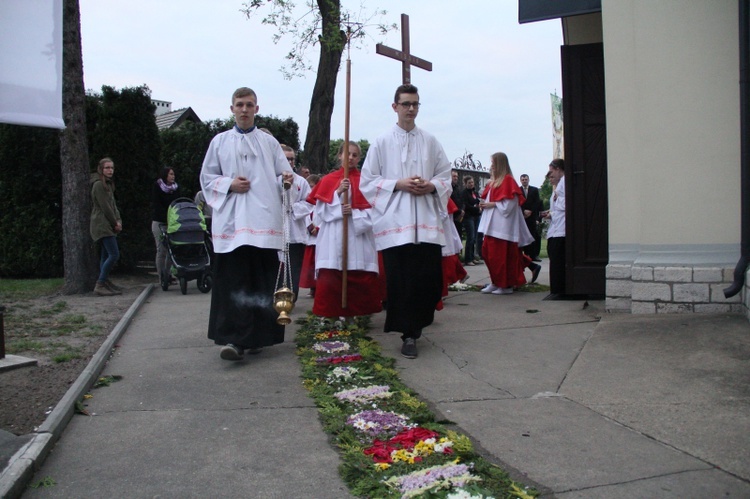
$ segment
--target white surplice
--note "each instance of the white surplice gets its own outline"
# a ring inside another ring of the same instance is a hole
[[[289,244],[295,244],[300,243],[307,244],[309,235],[307,229],[307,227],[310,222],[310,216],[314,206],[307,202],[307,198],[311,191],[309,184],[305,178],[295,174],[293,185],[290,188],[290,192],[291,210],[289,215],[290,229]]]
[[[343,256],[343,223],[342,207],[338,193],[334,193],[332,203],[326,203],[318,199],[314,211],[314,217],[319,223],[319,230],[316,242],[316,274],[318,269],[327,269],[342,270]],[[347,269],[373,272],[377,274],[379,271],[377,254],[373,235],[370,209],[352,209],[352,214],[348,217],[347,248]]]
[[[434,136],[417,127],[408,132],[395,124],[390,131],[376,139],[369,149],[363,166],[360,190],[372,207],[371,215],[377,251],[406,244],[425,243],[445,245],[444,228],[439,214],[441,207],[446,206],[451,192],[451,167],[443,148]],[[436,189],[434,193],[422,196],[415,196],[406,192],[395,190],[397,180],[414,176],[414,174],[432,182]]]
[[[228,253],[244,244],[261,248],[282,249],[282,204],[278,176],[287,171],[291,171],[289,164],[277,140],[268,134],[257,129],[245,134],[240,133],[235,128],[218,135],[211,141],[202,166],[200,182],[206,201],[213,210],[212,223],[213,250],[218,253]],[[250,190],[246,193],[236,193],[229,190],[232,179],[242,176],[250,180]]]

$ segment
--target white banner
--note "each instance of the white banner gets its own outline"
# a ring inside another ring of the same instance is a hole
[[[5,123],[53,128],[65,128],[62,113],[62,0],[0,0],[0,122]]]

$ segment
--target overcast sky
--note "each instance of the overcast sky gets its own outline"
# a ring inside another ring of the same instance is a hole
[[[487,167],[490,155],[499,150],[507,153],[516,179],[523,173],[530,173],[532,186],[541,184],[553,151],[550,93],[561,95],[559,46],[563,43],[559,20],[518,25],[516,0],[370,0],[364,12],[370,15],[376,8],[387,10],[386,16],[372,19],[400,25],[400,14],[409,14],[411,54],[434,63],[432,72],[412,68],[412,83],[419,87],[422,106],[416,123],[438,137],[451,161],[469,151]],[[309,73],[303,78],[285,80],[280,70],[293,41],[284,38],[275,46],[272,40],[274,29],[260,24],[261,15],[247,19],[240,11],[242,0],[80,0],[85,87],[97,91],[105,84],[119,89],[146,84],[151,90],[153,99],[171,101],[173,110],[190,106],[203,121],[230,117],[231,94],[238,86],[249,86],[258,93],[260,114],[292,119],[300,125],[300,143],[304,145],[314,73]],[[373,34],[361,49],[351,50],[352,74],[350,139],[372,141],[397,121],[390,104],[396,87],[401,83],[401,63],[375,53],[377,42],[401,49],[401,31],[393,31],[384,36]],[[345,55],[339,76],[332,127],[332,139],[344,137]],[[360,10],[359,1],[341,0],[345,8]],[[317,67],[317,48],[308,51],[312,66]]]

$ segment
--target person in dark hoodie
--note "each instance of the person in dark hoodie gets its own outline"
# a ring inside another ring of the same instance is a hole
[[[92,174],[91,184],[92,210],[90,221],[90,233],[93,240],[100,245],[100,273],[95,286],[94,293],[101,296],[109,296],[121,294],[122,289],[109,280],[109,273],[119,257],[119,250],[116,237],[117,233],[122,232],[122,221],[114,197],[114,184],[113,180],[114,164],[111,158],[105,157],[98,162],[97,173]]]

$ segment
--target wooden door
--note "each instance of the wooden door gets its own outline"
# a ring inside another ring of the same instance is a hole
[[[602,44],[562,46],[563,113],[565,144],[566,232],[566,294],[604,298],[606,278],[605,273],[608,260],[608,220],[606,130],[604,64]]]

